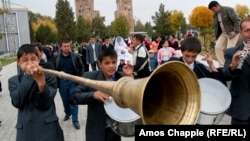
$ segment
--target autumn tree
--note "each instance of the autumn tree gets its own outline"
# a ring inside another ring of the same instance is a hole
[[[206,29],[210,29],[213,25],[213,12],[206,7],[204,6],[200,6],[193,9],[193,10],[190,16],[189,17],[189,21],[191,25],[197,28]]]
[[[115,36],[120,36],[124,37],[124,38],[128,36],[129,32],[129,25],[127,20],[126,17],[122,16],[120,16],[116,18],[111,24],[112,34]]]
[[[43,42],[52,41],[56,42],[56,39],[54,37],[56,36],[57,30],[57,29],[54,22],[50,17],[47,17],[43,16],[45,17],[40,17],[34,22],[32,22],[32,31],[34,35],[34,39],[37,40],[39,39],[40,40],[39,38],[41,38],[41,35],[45,35],[43,33],[46,32],[47,32],[49,37],[47,38],[50,38],[50,40],[46,39],[47,40],[43,40],[45,41]],[[38,30],[41,26],[46,27],[46,29],[48,31]],[[48,26],[49,29],[47,29]],[[44,38],[46,38],[46,37],[42,37]],[[54,39],[51,39],[52,37]],[[38,32],[43,32],[41,33]]]
[[[81,16],[80,15],[77,19],[76,28],[76,38],[77,42],[81,42],[82,38],[83,39],[87,41],[92,33],[91,30],[91,25],[90,21],[86,19]]]
[[[38,28],[42,25],[50,27],[51,31],[55,33],[57,32],[57,30],[56,26],[54,22],[51,18],[43,17],[42,18],[38,18],[35,22],[32,22],[32,27],[35,33],[36,31],[37,33]]]
[[[0,7],[0,14],[8,13],[9,11],[5,9],[1,9]],[[2,35],[1,30],[2,32],[1,26],[0,24],[0,38],[1,40],[3,36]]]
[[[32,26],[33,23],[37,21],[38,18],[42,18],[43,16],[39,13],[33,13],[32,11],[28,11],[29,26],[30,34],[30,38],[32,41],[35,40],[35,32]]]
[[[157,34],[162,35],[168,35],[173,33],[173,30],[172,32],[171,28],[167,28],[171,26],[170,24],[171,24],[169,20],[169,18],[171,14],[171,12],[169,11],[165,11],[165,4],[164,6],[161,2],[159,9],[159,12],[155,12],[155,14],[156,15],[152,16],[152,19],[155,25],[154,28]]]
[[[181,33],[185,33],[186,31],[186,20],[182,11],[175,10],[174,9],[171,13],[169,20],[170,20],[171,29],[174,31],[179,31],[179,29]]]
[[[60,41],[65,38],[70,38],[74,40],[75,36],[75,29],[74,14],[70,5],[68,1],[69,0],[58,0],[56,4],[56,12],[55,21],[57,29],[57,36],[59,41]]]
[[[213,24],[213,12],[206,7],[204,6],[199,6],[195,8],[194,8],[189,18],[190,25],[197,29],[199,29],[201,34],[203,37],[204,46],[206,47],[207,43],[208,45],[207,41],[209,41],[212,39],[207,40],[205,37],[210,35],[211,36],[213,29],[212,30]]]
[[[55,25],[54,21],[50,16],[46,16],[42,15],[39,13],[33,13],[32,11],[28,11],[29,25],[30,33],[30,37],[32,41],[37,40],[36,34],[38,33],[39,34],[38,28],[39,29],[42,24],[44,27],[47,26],[51,29],[48,30],[50,31],[54,34],[52,35],[56,35],[57,29]],[[39,37],[41,35],[40,33]],[[54,41],[56,41],[55,38]]]
[[[51,28],[47,25],[40,25],[37,31],[36,32],[36,40],[42,43],[42,44],[46,44],[51,43],[56,41],[56,36],[54,32],[52,32]]]
[[[249,8],[245,5],[243,5],[237,4],[235,8],[235,10],[241,20],[242,20],[248,17],[250,15],[249,11],[250,12]]]

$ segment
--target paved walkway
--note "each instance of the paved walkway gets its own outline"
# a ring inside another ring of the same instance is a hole
[[[15,126],[17,119],[17,109],[12,106],[9,94],[8,87],[8,80],[9,78],[17,73],[16,63],[12,63],[11,65],[5,66],[0,74],[1,74],[0,81],[1,79],[2,83],[3,90],[0,94],[0,119],[2,120],[2,124],[0,127],[0,140],[3,141],[15,141],[16,131]],[[86,112],[86,106],[83,105],[79,106],[79,119],[81,127],[81,129],[80,130],[76,130],[73,126],[71,122],[71,120],[65,121],[63,121],[64,114],[63,109],[62,102],[59,93],[58,93],[55,98],[55,102],[57,110],[57,112],[60,122],[61,126],[63,129],[65,137],[65,141],[84,141],[85,139],[85,130]],[[229,124],[230,117],[226,116],[224,116],[224,117],[220,124]],[[122,141],[133,141],[135,137],[130,137],[132,138],[122,138]]]

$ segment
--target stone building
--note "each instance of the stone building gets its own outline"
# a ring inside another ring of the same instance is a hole
[[[94,0],[75,0],[76,17],[77,19],[80,15],[81,16],[86,19],[91,20],[96,17],[100,16],[100,12],[96,10],[94,10]]]
[[[122,16],[126,17],[127,20],[129,24],[130,30],[129,32],[132,33],[130,32],[134,32],[134,24],[133,11],[133,7],[132,0],[116,0],[117,7],[117,11],[115,11],[115,18],[116,18],[122,15]]]
[[[100,12],[96,10],[94,10],[94,0],[75,0],[76,18],[79,16],[81,16],[85,18],[90,20],[94,18],[95,17],[100,16]],[[129,32],[134,32],[134,24],[133,13],[132,0],[116,0],[117,7],[117,11],[115,11],[115,18],[119,17],[120,15],[125,16],[129,24],[130,30]],[[107,14],[106,16],[108,16]]]
[[[12,3],[8,3],[8,7],[5,7],[5,3],[1,2],[0,3],[0,8],[2,9],[6,9],[10,12],[0,14],[0,34],[2,34],[2,39],[0,39],[0,54],[12,53],[17,51],[19,47],[23,44],[30,43],[30,35],[28,19],[28,9],[25,7],[24,6]]]

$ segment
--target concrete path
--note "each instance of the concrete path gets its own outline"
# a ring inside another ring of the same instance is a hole
[[[0,120],[2,120],[2,124],[0,127],[0,140],[3,141],[15,141],[16,131],[15,127],[17,119],[17,109],[12,106],[9,94],[8,87],[8,80],[9,78],[17,73],[16,63],[12,63],[11,65],[5,66],[0,74],[1,74],[0,81],[1,79],[2,83],[3,90],[0,94]],[[86,110],[87,106],[83,106],[83,105],[79,106],[79,119],[81,127],[81,129],[80,130],[76,130],[73,126],[71,122],[71,120],[65,121],[63,121],[64,114],[63,109],[62,102],[59,93],[56,94],[55,100],[57,111],[61,126],[63,129],[65,137],[65,141],[84,141],[85,139],[85,134],[86,114]],[[230,118],[229,116],[225,115],[223,119],[220,124],[229,124]],[[133,141],[135,137],[130,137],[132,138],[122,138],[122,141]]]

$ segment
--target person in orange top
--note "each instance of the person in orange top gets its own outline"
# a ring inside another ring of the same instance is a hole
[[[153,50],[156,55],[158,51],[158,47],[160,40],[160,36],[157,36],[153,38],[152,41],[151,46],[151,50]]]

